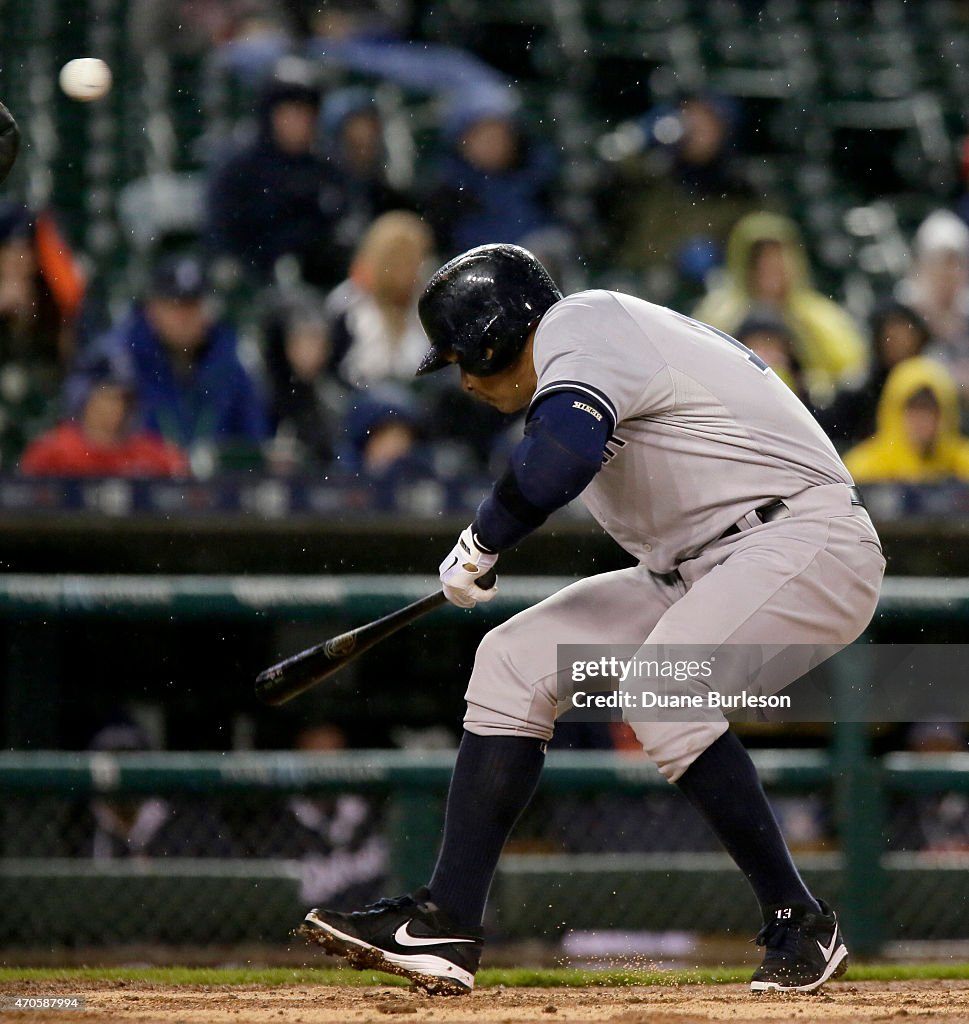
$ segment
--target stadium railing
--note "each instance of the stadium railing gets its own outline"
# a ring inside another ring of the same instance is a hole
[[[0,946],[41,947],[137,943],[197,944],[286,941],[302,912],[299,864],[294,860],[158,858],[98,861],[63,858],[0,857]],[[434,861],[452,752],[353,751],[336,754],[278,753],[130,753],[0,752],[0,796],[9,809],[16,798],[129,799],[138,796],[215,796],[228,801],[256,796],[352,792],[386,796],[393,887],[408,888],[424,882]],[[839,815],[837,850],[798,857],[808,883],[840,906],[855,951],[874,954],[888,941],[969,938],[961,899],[966,857],[887,852],[882,841],[885,803],[891,794],[969,792],[969,755],[892,755],[848,761],[836,743],[831,751],[759,750],[752,754],[770,794],[832,789],[839,805],[852,800],[853,815]],[[722,853],[506,853],[494,891],[497,925],[504,936],[554,939],[569,929],[676,930],[744,934],[756,919],[756,906],[742,878]],[[668,784],[644,758],[614,753],[560,752],[549,754],[540,792],[571,797],[604,792],[634,796],[665,789]]]
[[[770,793],[830,791],[834,801],[835,848],[799,858],[810,882],[839,905],[857,951],[874,954],[887,940],[969,937],[958,893],[966,866],[965,855],[885,850],[886,807],[891,798],[940,793],[969,794],[969,755],[872,755],[870,731],[863,723],[836,723],[828,750],[755,751],[755,758]],[[101,794],[145,794],[330,793],[348,790],[386,795],[392,871],[399,886],[419,885],[433,863],[452,754],[361,751],[318,756],[289,753],[164,753],[122,755],[13,751],[0,754],[0,801],[13,795],[83,799]],[[34,933],[37,906],[56,905],[62,941],[77,942],[77,921],[104,921],[112,905],[127,907],[132,939],[203,936],[212,923],[203,915],[176,923],[171,916],[206,891],[208,906],[235,906],[237,916],[219,918],[224,939],[279,937],[290,928],[299,903],[298,869],[290,861],[191,861],[84,863],[73,859],[0,857],[0,900],[7,909],[0,944],[25,943]],[[542,854],[506,854],[495,893],[500,927],[509,935],[540,935],[550,920],[573,927],[744,929],[755,909],[741,879],[720,853],[669,853]],[[364,621],[427,593],[426,579],[370,576],[341,577],[57,576],[0,574],[0,619],[112,617],[325,619],[336,614]],[[542,783],[546,793],[642,793],[667,787],[649,763],[624,755],[578,752],[552,754]],[[887,579],[878,610],[878,622],[927,621],[964,622],[969,615],[969,580],[908,577]],[[497,600],[481,609],[483,622],[498,620],[552,593],[569,579],[556,577],[506,579]]]

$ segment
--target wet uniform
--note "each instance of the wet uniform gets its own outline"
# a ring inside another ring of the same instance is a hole
[[[530,410],[557,391],[589,396],[587,415],[611,418],[602,467],[580,496],[596,520],[639,564],[632,568],[587,578],[514,617],[484,637],[467,692],[466,730],[481,735],[525,735],[548,739],[563,705],[556,666],[556,644],[744,645],[781,644],[810,651],[833,650],[854,641],[872,618],[885,565],[877,535],[837,451],[799,400],[761,360],[729,336],[665,308],[619,293],[597,290],[570,295],[548,310],[535,333],[533,352],[538,385]],[[689,722],[631,722],[641,744],[667,778],[674,781],[728,726],[720,713]],[[751,673],[740,668],[725,685],[775,694],[810,666],[793,656]]]

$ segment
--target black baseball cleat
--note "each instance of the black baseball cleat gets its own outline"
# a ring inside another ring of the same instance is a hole
[[[751,982],[751,991],[776,991],[809,992],[817,989],[826,982],[844,975],[848,965],[848,953],[834,912],[824,902],[818,900],[822,913],[817,913],[800,904],[775,905],[765,909],[767,921],[756,937],[757,944],[766,946],[764,960],[754,973]]]
[[[408,978],[428,994],[457,995],[471,993],[484,942],[480,929],[468,930],[453,927],[439,908],[430,901],[429,891],[423,887],[411,896],[380,900],[361,911],[348,913],[314,909],[307,914],[297,933],[319,944],[330,954],[342,957],[354,968],[381,970]]]

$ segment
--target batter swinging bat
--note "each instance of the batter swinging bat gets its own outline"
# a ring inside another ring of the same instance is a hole
[[[436,592],[372,622],[338,635],[286,659],[266,669],[257,676],[255,686],[256,696],[264,703],[276,706],[288,701],[333,675],[358,656],[404,626],[446,603],[447,599],[442,592]],[[489,589],[493,585],[496,574],[493,570],[475,582],[483,589]]]

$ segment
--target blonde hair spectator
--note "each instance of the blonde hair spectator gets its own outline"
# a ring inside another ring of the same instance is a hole
[[[417,316],[416,301],[427,274],[427,262],[432,252],[433,242],[431,231],[416,214],[405,211],[392,211],[378,217],[363,236],[352,261],[348,287],[344,286],[345,302],[334,322],[334,350],[342,355],[339,368],[340,375],[352,386],[361,387],[389,379],[410,380],[426,348],[426,339]]]

